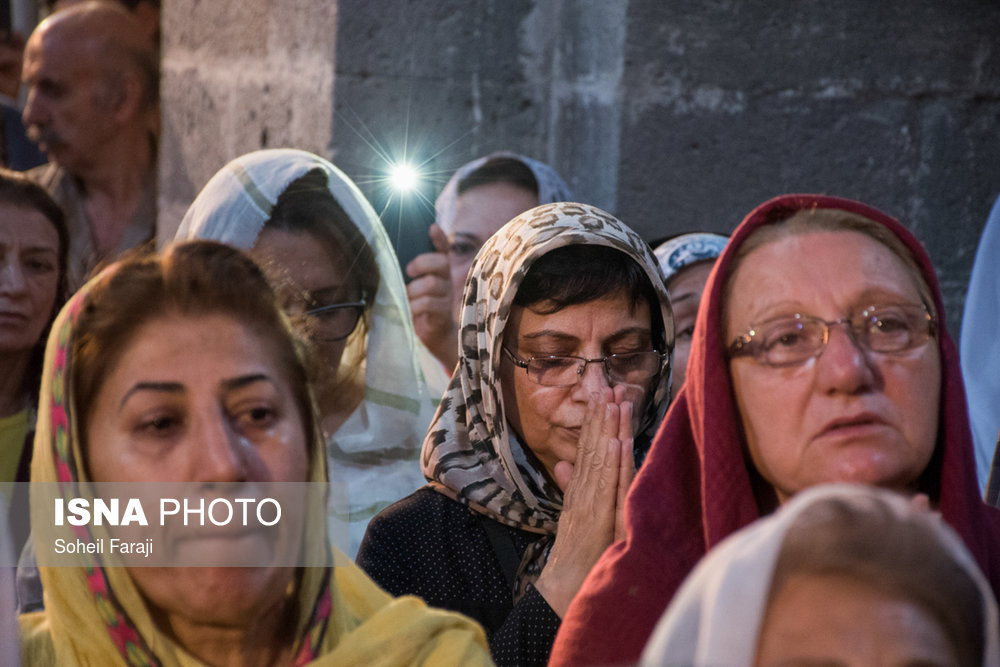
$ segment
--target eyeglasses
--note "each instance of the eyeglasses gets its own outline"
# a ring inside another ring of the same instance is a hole
[[[669,355],[653,350],[620,354],[611,354],[597,359],[587,359],[576,356],[540,356],[522,360],[505,346],[502,349],[515,365],[526,370],[528,378],[539,385],[554,387],[568,387],[577,385],[584,375],[587,365],[593,363],[603,363],[605,376],[611,384],[643,384],[661,372],[669,359]]]
[[[729,357],[752,356],[758,363],[778,367],[795,365],[822,354],[829,340],[831,327],[843,323],[854,343],[869,351],[888,354],[904,352],[923,344],[936,333],[936,322],[924,306],[901,304],[870,306],[851,317],[830,321],[806,315],[797,314],[776,318],[752,327],[744,334],[736,338],[729,348]]]
[[[320,341],[333,342],[344,340],[353,332],[366,307],[366,301],[363,299],[356,302],[341,303],[325,305],[304,311],[311,319],[311,333],[313,338]]]

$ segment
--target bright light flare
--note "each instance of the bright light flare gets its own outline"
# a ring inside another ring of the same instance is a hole
[[[402,194],[405,194],[415,189],[419,182],[419,173],[413,166],[405,163],[396,163],[391,166],[389,172],[389,182],[393,188]]]

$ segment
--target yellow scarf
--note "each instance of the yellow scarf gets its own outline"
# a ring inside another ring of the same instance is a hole
[[[380,589],[341,552],[333,550],[334,568],[305,567],[293,593],[298,614],[293,653],[295,665],[491,665],[482,628],[462,615],[431,609],[415,597],[393,598]],[[77,567],[40,567],[46,610],[21,616],[22,661],[27,665],[74,665],[102,667],[117,665],[184,667],[202,664],[158,628],[126,568]],[[31,473],[32,482],[61,483],[71,488],[85,479],[69,378],[72,328],[92,286],[107,277],[113,266],[77,293],[63,309],[53,326],[47,346]],[[310,439],[310,482],[324,482],[328,479],[322,435],[316,430]],[[306,540],[307,549],[331,549],[323,540]],[[322,562],[328,552],[313,558],[307,562]],[[36,551],[46,547],[36,538]],[[64,537],[74,538],[68,526]]]

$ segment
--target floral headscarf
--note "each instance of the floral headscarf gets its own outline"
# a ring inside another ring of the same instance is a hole
[[[458,187],[461,181],[491,160],[507,158],[519,161],[530,169],[538,185],[539,204],[545,204],[573,200],[573,193],[554,169],[546,164],[509,151],[498,151],[471,161],[461,167],[452,175],[435,202],[436,222],[446,234],[451,234],[458,197]]]
[[[294,648],[294,665],[383,664],[487,664],[484,635],[479,627],[457,614],[428,609],[416,598],[391,598],[321,536],[311,534],[305,541],[304,562],[333,562],[337,567],[304,567],[293,592],[297,613]],[[85,565],[39,568],[45,592],[45,610],[20,616],[22,656],[29,664],[58,664],[103,667],[107,665],[191,667],[202,664],[159,629],[126,567],[105,567],[100,554],[88,555]],[[113,264],[77,292],[58,315],[48,339],[30,481],[57,484],[62,497],[74,497],[89,484],[78,430],[79,422],[71,377],[74,328],[95,286],[112,277],[118,266]],[[326,484],[328,477],[322,436],[318,426],[307,437],[309,467],[308,482]],[[35,551],[51,550],[53,544],[42,544],[43,539],[92,540],[94,527],[68,525],[35,533]],[[47,496],[32,483],[33,521],[50,519],[34,500]],[[307,517],[307,526],[325,526],[323,517]]]
[[[779,196],[753,209],[735,231],[708,279],[699,309],[696,327],[702,333],[693,341],[686,380],[656,436],[648,458],[630,490],[626,506],[627,539],[608,548],[589,575],[564,618],[553,649],[552,665],[606,664],[637,659],[653,627],[680,584],[701,557],[722,539],[761,516],[745,451],[741,419],[735,401],[727,357],[723,315],[725,284],[742,244],[757,228],[787,219],[798,211],[818,208],[839,210],[860,215],[885,227],[908,248],[930,290],[938,317],[937,341],[941,362],[941,373],[938,447],[921,479],[946,522],[960,535],[995,591],[1000,590],[1000,512],[985,505],[978,494],[965,396],[956,349],[947,331],[938,282],[928,254],[919,241],[900,222],[865,204],[842,198],[809,194]]]
[[[885,523],[898,522],[925,528],[951,560],[967,573],[979,590],[983,622],[983,667],[997,667],[1000,663],[1000,654],[997,604],[992,591],[963,543],[948,526],[898,494],[873,487],[837,484],[820,486],[801,492],[774,514],[761,519],[724,540],[705,557],[687,579],[659,623],[643,654],[642,665],[688,665],[700,667],[753,664],[772,586],[772,577],[787,534],[803,522],[811,520],[807,513],[825,508],[841,508],[852,513],[872,513]]]
[[[302,150],[271,149],[253,152],[229,162],[206,185],[189,208],[177,232],[176,240],[213,239],[244,249],[251,249],[270,217],[275,203],[291,182],[317,168],[327,174],[329,192],[360,231],[374,254],[381,277],[375,297],[365,347],[364,400],[327,441],[332,476],[339,487],[346,487],[349,507],[332,509],[337,519],[349,521],[351,556],[357,551],[369,520],[382,509],[425,483],[417,464],[420,446],[447,381],[444,371],[415,335],[404,284],[394,250],[376,213],[352,181],[328,161]]]
[[[502,523],[553,537],[562,507],[562,493],[526,455],[524,447],[510,429],[505,416],[499,374],[503,333],[519,286],[534,261],[559,247],[581,244],[607,246],[625,253],[642,268],[660,300],[660,315],[665,329],[664,340],[654,341],[654,347],[665,352],[673,348],[673,318],[652,252],[636,233],[603,210],[579,203],[558,203],[538,206],[516,217],[490,238],[477,255],[466,283],[460,333],[461,353],[458,366],[422,448],[422,468],[439,491]],[[664,371],[653,390],[637,434],[637,443],[652,434],[666,410],[669,392],[669,371]],[[519,591],[539,575],[552,541],[543,539],[533,545],[522,562],[518,577]]]

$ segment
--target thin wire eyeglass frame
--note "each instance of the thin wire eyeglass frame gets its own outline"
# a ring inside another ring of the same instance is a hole
[[[916,348],[936,336],[937,322],[925,305],[905,304],[870,305],[854,316],[829,321],[813,316],[796,313],[772,319],[751,327],[743,334],[735,338],[727,350],[730,359],[749,356],[760,364],[775,367],[787,367],[797,365],[822,355],[830,339],[831,329],[836,325],[845,325],[846,332],[855,345],[866,351],[884,354],[902,353]],[[809,352],[795,355],[789,360],[778,362],[768,359],[769,350],[756,338],[767,325],[785,321],[797,321],[804,325],[815,324],[822,325],[822,337],[814,340]],[[882,322],[878,317],[879,312],[897,310],[905,316],[908,325],[913,325],[908,339],[901,344],[884,347],[873,347],[870,332],[873,327],[880,327]]]
[[[621,359],[638,355],[655,354],[659,360],[659,366],[646,380],[654,378],[666,368],[670,355],[654,349],[645,351],[620,354],[611,354],[599,358],[589,359],[572,355],[557,355],[533,356],[525,360],[521,359],[505,345],[500,348],[516,366],[524,369],[529,379],[540,386],[557,387],[573,387],[580,383],[586,371],[587,364],[596,363],[602,363],[605,378],[612,384],[626,381],[612,376],[611,371],[607,363],[609,359]],[[531,362],[536,361],[573,360],[580,362],[576,369],[576,378],[572,384],[544,384],[530,372]]]
[[[352,308],[357,309],[357,317],[354,322],[349,331],[341,336],[333,337],[324,337],[312,336],[317,340],[328,342],[338,342],[344,340],[350,336],[353,332],[364,313],[367,303],[365,299],[354,302],[349,302],[324,305],[304,311],[308,317],[314,318],[325,313],[341,309]]]

